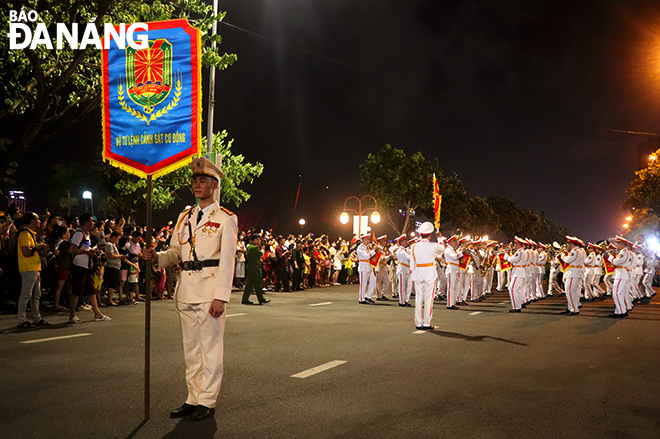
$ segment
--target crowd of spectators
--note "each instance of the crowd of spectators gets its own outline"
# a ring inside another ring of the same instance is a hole
[[[69,312],[69,324],[81,323],[78,311],[92,311],[94,321],[112,320],[100,309],[123,305],[137,305],[144,300],[145,290],[144,271],[145,265],[140,257],[146,241],[146,227],[126,222],[123,218],[110,217],[104,220],[97,220],[88,213],[77,216],[52,215],[47,212],[41,216],[31,212],[21,213],[17,207],[10,207],[7,213],[0,217],[0,301],[14,305],[17,312],[19,327],[26,328],[49,325],[41,316],[40,307],[55,312]],[[252,270],[259,270],[262,292],[273,291],[288,292],[333,285],[358,283],[355,239],[348,241],[340,238],[332,242],[328,236],[276,235],[272,229],[258,231],[252,228],[248,233],[240,232],[238,236],[234,282],[235,289],[244,289],[246,280],[246,249],[251,236],[259,235],[259,249],[262,255]],[[179,272],[176,267],[154,270],[152,300],[172,299]],[[158,251],[167,249],[170,241],[172,222],[166,226],[155,229],[151,241]],[[31,323],[27,317],[28,307],[32,318]]]

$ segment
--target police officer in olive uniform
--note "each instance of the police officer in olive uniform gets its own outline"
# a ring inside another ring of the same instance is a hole
[[[146,249],[143,253],[143,258],[152,260],[158,268],[178,264],[182,271],[175,293],[176,307],[181,326],[186,367],[186,381],[188,389],[188,396],[184,404],[170,413],[170,417],[177,418],[192,415],[192,420],[202,420],[214,414],[223,375],[223,342],[225,323],[225,308],[230,299],[237,237],[237,219],[234,214],[220,206],[214,198],[214,193],[218,188],[223,172],[207,158],[198,158],[192,161],[192,187],[195,197],[199,199],[199,205],[186,210],[180,214],[171,241],[171,246],[167,251],[156,253],[154,249]]]
[[[250,242],[246,249],[246,282],[241,304],[253,305],[255,303],[250,301],[250,296],[252,293],[256,294],[259,305],[270,302],[270,300],[265,299],[263,295],[262,282],[262,275],[261,264],[263,253],[260,249],[261,241],[261,236],[257,232],[249,236]]]

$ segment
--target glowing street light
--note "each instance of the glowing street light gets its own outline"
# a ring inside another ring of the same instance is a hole
[[[90,200],[91,212],[92,215],[94,215],[93,210],[93,203],[92,192],[90,191],[84,191],[82,194],[82,198],[88,200]]]
[[[622,226],[627,229],[629,227],[629,223],[628,225],[627,223]]]
[[[380,215],[377,206],[377,202],[374,197],[369,195],[365,195],[364,197],[360,198],[353,196],[348,197],[345,201],[343,210],[340,216],[340,222],[343,224],[347,224],[349,220],[349,216],[348,211],[353,212],[358,216],[358,235],[362,233],[362,215],[369,211],[373,211],[371,218],[372,223],[377,224],[380,220]],[[358,203],[358,209],[356,210],[345,207],[350,199],[356,199]],[[362,203],[365,199],[369,199],[373,201],[374,207],[364,208],[362,207]]]
[[[657,158],[655,154],[651,154],[649,157],[649,162],[650,160],[653,164]]]
[[[301,227],[301,236],[303,233],[304,226],[306,222],[305,219],[301,219],[300,218],[299,223]]]
[[[631,220],[632,222],[632,216],[628,216],[627,218],[626,216],[626,221],[630,222]]]

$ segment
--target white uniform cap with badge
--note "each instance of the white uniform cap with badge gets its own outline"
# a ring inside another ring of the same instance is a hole
[[[419,231],[419,233],[423,235],[429,235],[433,232],[434,228],[433,224],[430,222],[425,222],[420,226]]]
[[[191,167],[193,172],[192,176],[209,176],[214,178],[219,181],[221,177],[224,177],[224,174],[220,168],[219,168],[208,159],[204,157],[194,158],[191,164]]]
[[[408,239],[407,238],[406,234],[404,234],[400,236],[395,239],[396,242],[398,243],[404,239]]]

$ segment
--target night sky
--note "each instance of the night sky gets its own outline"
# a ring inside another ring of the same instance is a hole
[[[257,33],[259,37],[224,24],[218,29],[223,38],[221,51],[238,54],[238,63],[217,75],[215,128],[226,129],[235,141],[233,150],[251,162],[262,161],[266,170],[254,185],[245,188],[254,196],[236,211],[242,226],[275,224],[279,232],[299,231],[298,218],[306,218],[305,231],[350,236],[350,226],[341,226],[338,217],[347,196],[365,194],[359,184],[359,165],[387,142],[411,154],[420,150],[427,158],[438,157],[445,174],[457,173],[472,195],[502,195],[571,229],[575,235],[590,241],[611,237],[621,228],[626,187],[634,177],[638,144],[647,140],[647,136],[616,133],[610,129],[660,133],[660,68],[660,4],[656,1],[585,1],[293,0],[235,0],[219,2],[227,23]],[[97,130],[69,133],[64,147],[100,145],[100,121]],[[166,213],[156,215],[156,219],[174,218],[182,202]],[[300,175],[302,179],[298,210],[292,214]],[[383,222],[374,230],[394,236],[394,232]],[[89,120],[92,127],[99,121],[97,114]]]

